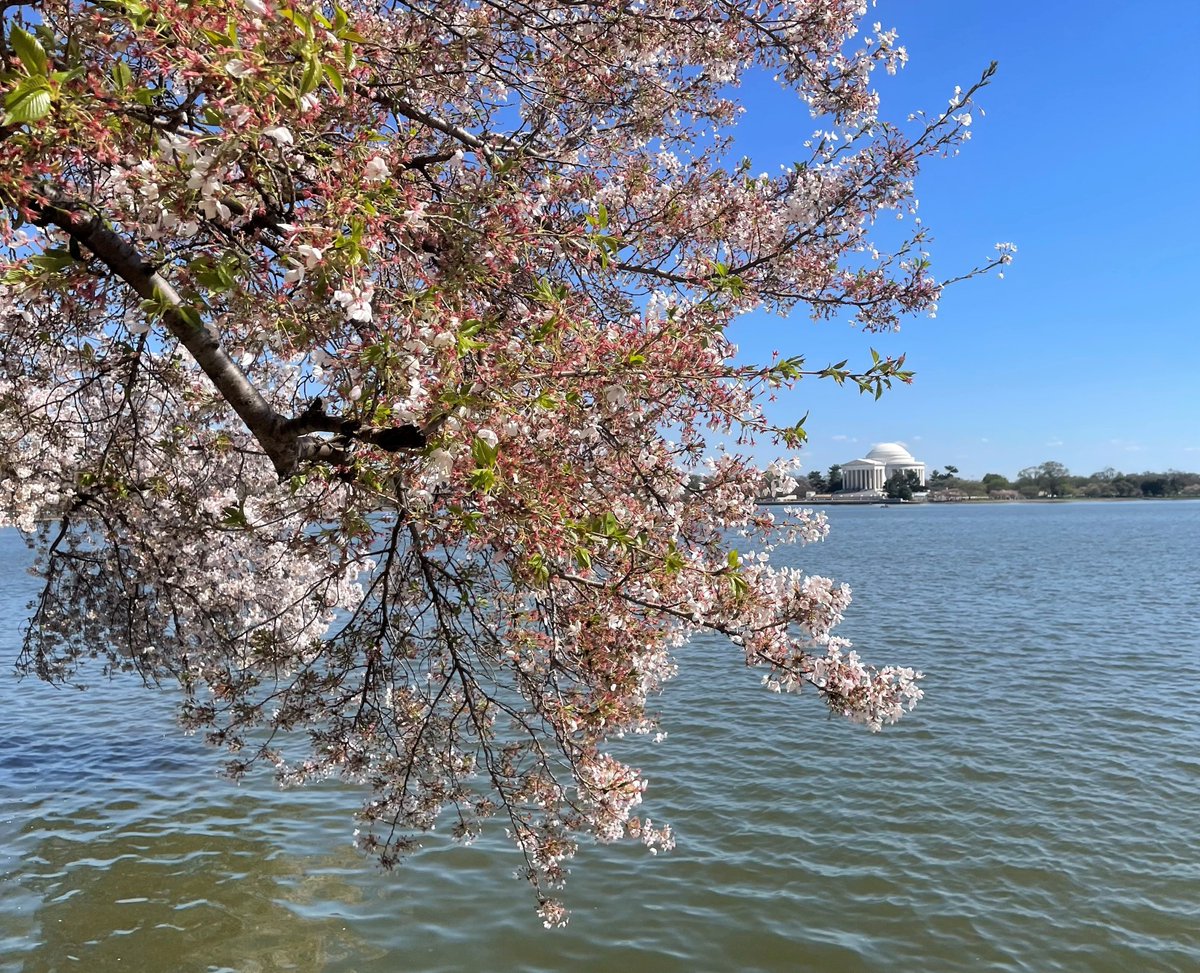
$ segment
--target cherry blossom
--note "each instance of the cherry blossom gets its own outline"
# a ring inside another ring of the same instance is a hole
[[[936,309],[945,283],[931,276],[926,228],[875,233],[878,218],[915,211],[914,181],[926,159],[955,154],[983,113],[974,107],[991,69],[941,111],[888,122],[870,78],[907,60],[894,30],[859,30],[866,3],[834,0],[771,4],[672,2],[325,4],[51,0],[5,8],[0,197],[0,523],[28,534],[43,585],[26,632],[22,670],[64,684],[122,671],[181,691],[180,723],[225,750],[233,777],[265,764],[289,787],[333,776],[362,787],[357,844],[392,867],[440,822],[463,841],[498,819],[512,837],[546,925],[567,919],[557,893],[579,840],[635,838],[654,852],[672,847],[671,828],[641,815],[654,791],[617,743],[626,733],[661,739],[652,704],[700,632],[726,639],[732,659],[762,669],[769,690],[806,693],[875,731],[920,700],[919,673],[905,666],[871,667],[834,630],[851,603],[846,587],[773,561],[778,546],[820,540],[827,525],[812,511],[774,512],[755,503],[762,474],[731,444],[774,443],[782,454],[803,445],[803,426],[773,427],[762,400],[820,376],[876,395],[911,376],[902,358],[816,368],[797,355],[739,364],[726,329],[750,310],[847,320],[870,332]],[[795,163],[773,175],[736,161],[737,83],[763,71],[795,98],[797,123],[816,129],[787,148]],[[961,278],[1010,263],[1015,247],[1004,244]]]

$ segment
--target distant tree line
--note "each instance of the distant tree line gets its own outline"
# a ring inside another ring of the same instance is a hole
[[[808,488],[811,492],[819,494],[832,493],[842,490],[843,484],[841,464],[834,464],[829,469],[827,474],[823,474],[820,470],[812,470],[807,474]]]
[[[1170,470],[1163,472],[1124,473],[1110,467],[1089,476],[1073,475],[1063,463],[1048,461],[1038,465],[1021,469],[1013,481],[998,473],[988,473],[979,481],[959,479],[956,467],[946,466],[947,473],[933,472],[928,478],[930,492],[955,490],[966,496],[991,497],[1013,495],[1025,498],[1051,497],[1119,498],[1200,496],[1200,474]]]
[[[923,487],[915,470],[896,472],[885,482],[884,494],[891,499],[911,500],[915,494],[924,490],[931,494],[993,499],[1024,498],[1122,498],[1200,496],[1200,474],[1170,470],[1162,472],[1123,473],[1111,467],[1087,476],[1072,475],[1066,466],[1055,460],[1021,470],[1013,480],[997,473],[988,473],[979,480],[961,478],[957,467],[950,465],[930,471]],[[841,466],[835,463],[827,472],[812,470],[799,480],[794,493],[802,497],[807,493],[830,494],[838,492],[843,486]],[[777,475],[770,471],[765,474],[760,496],[768,497],[780,496],[783,492]]]

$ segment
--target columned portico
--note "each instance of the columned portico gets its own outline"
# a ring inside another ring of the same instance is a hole
[[[842,465],[842,493],[868,493],[883,494],[887,480],[896,473],[915,473],[920,488],[925,486],[925,463],[916,460],[902,445],[894,443],[881,443],[872,448],[865,458],[854,460]]]
[[[842,466],[843,490],[852,492],[873,491],[882,491],[886,480],[886,464],[867,459],[853,461]]]

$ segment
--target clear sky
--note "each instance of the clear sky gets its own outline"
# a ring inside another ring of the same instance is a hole
[[[772,350],[805,354],[815,367],[849,357],[852,364],[868,362],[870,346],[886,354],[907,353],[917,376],[913,386],[899,386],[878,402],[827,382],[806,381],[771,407],[775,422],[794,421],[810,410],[806,470],[859,458],[877,441],[900,441],[931,468],[954,464],[964,476],[1013,475],[1021,468],[1054,459],[1081,475],[1111,466],[1123,471],[1200,469],[1200,263],[1192,237],[1200,217],[1200,0],[1147,3],[1071,0],[995,3],[972,0],[881,0],[867,18],[897,28],[911,60],[895,79],[877,71],[884,117],[901,122],[912,109],[942,110],[956,83],[968,88],[992,59],[999,61],[999,75],[978,98],[973,137],[956,159],[929,161],[918,184],[921,217],[933,233],[933,270],[946,278],[989,258],[994,242],[1013,241],[1020,250],[1005,276],[972,280],[947,289],[936,318],[910,318],[898,334],[868,335],[839,322],[812,323],[800,309],[788,320],[756,315],[736,324],[733,335],[747,359],[761,360]],[[747,113],[737,144],[763,172],[803,156],[798,147],[815,126],[811,118],[762,86],[752,83],[743,92]]]

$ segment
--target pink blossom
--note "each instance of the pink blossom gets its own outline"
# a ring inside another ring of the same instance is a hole
[[[288,787],[335,776],[362,789],[356,844],[387,867],[400,863],[424,832],[444,822],[464,842],[491,825],[509,832],[547,926],[567,921],[558,893],[580,840],[636,840],[653,852],[673,847],[671,827],[645,815],[654,791],[611,743],[627,733],[661,740],[654,699],[689,656],[681,647],[703,631],[725,639],[732,664],[757,666],[769,691],[806,694],[873,731],[896,720],[922,697],[916,670],[864,662],[836,632],[852,601],[844,584],[779,563],[778,547],[823,539],[828,524],[811,510],[775,513],[756,504],[762,472],[718,443],[766,444],[794,453],[801,432],[771,425],[763,402],[821,374],[874,393],[911,377],[900,359],[821,372],[794,357],[748,362],[728,338],[729,325],[750,310],[848,320],[875,331],[936,309],[943,289],[927,270],[925,227],[875,229],[880,218],[917,213],[914,187],[924,161],[961,147],[991,71],[942,110],[893,124],[883,116],[871,72],[901,68],[906,56],[893,30],[859,31],[862,3],[704,5],[693,1],[560,7],[454,0],[432,5],[352,5],[310,31],[310,11],[276,17],[268,0],[232,4],[157,3],[150,21],[133,9],[50,0],[38,6],[39,45],[55,32],[53,110],[0,142],[9,253],[0,267],[0,522],[33,534],[44,589],[34,606],[21,668],[66,683],[91,666],[181,686],[181,724],[226,751],[231,776],[265,765]],[[744,109],[733,100],[748,71],[775,77],[799,108],[787,125],[820,123],[785,170],[730,169],[725,153]],[[1002,243],[979,270],[1006,266],[1016,248]],[[778,482],[794,483],[795,463],[779,464]]]

